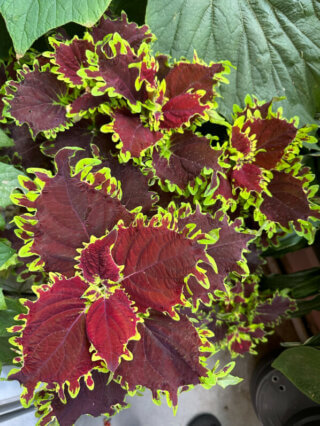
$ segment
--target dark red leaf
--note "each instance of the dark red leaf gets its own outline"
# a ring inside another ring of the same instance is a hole
[[[88,281],[94,283],[95,279],[104,280],[110,280],[114,282],[118,281],[120,279],[119,268],[115,263],[111,255],[111,247],[115,242],[117,235],[115,230],[100,239],[98,239],[88,245],[81,251],[79,267],[82,271],[83,277]]]
[[[189,130],[182,134],[176,133],[171,136],[170,143],[170,158],[168,159],[160,156],[158,152],[154,150],[153,157],[153,163],[157,175],[163,182],[167,179],[185,191],[189,183],[193,184],[195,180],[200,174],[205,167],[211,169],[215,172],[221,168],[218,163],[218,159],[223,151],[214,149],[210,146],[210,140],[205,137],[199,137]]]
[[[239,187],[245,189],[249,191],[253,191],[262,192],[262,186],[263,177],[261,169],[255,164],[245,163],[239,167],[241,168],[234,168],[231,173],[232,182],[235,187]]]
[[[295,311],[295,305],[293,301],[286,297],[276,294],[273,298],[265,302],[258,305],[252,322],[256,324],[261,323],[270,326],[278,322],[280,318],[285,316],[289,311]]]
[[[110,102],[110,97],[106,94],[99,96],[94,96],[90,93],[84,93],[76,99],[70,104],[70,113],[73,114],[79,114],[79,113],[84,111],[93,110],[102,104]]]
[[[193,116],[198,115],[203,115],[208,106],[200,104],[201,95],[189,93],[185,93],[177,96],[169,100],[162,108],[163,118],[160,124],[160,128],[165,129],[171,129],[178,128],[189,121]]]
[[[37,176],[45,183],[44,187],[33,203],[24,199],[19,202],[23,205],[28,205],[36,210],[34,218],[38,221],[33,226],[27,222],[22,228],[34,234],[30,251],[40,256],[41,260],[40,264],[44,265],[45,271],[59,272],[69,277],[74,275],[75,256],[77,256],[77,249],[82,248],[84,243],[89,242],[91,235],[99,238],[112,229],[121,218],[127,225],[133,220],[133,215],[129,213],[116,197],[111,197],[103,185],[101,189],[95,189],[95,186],[100,185],[107,179],[96,171],[95,175],[99,182],[95,185],[80,180],[80,175],[71,176],[70,167],[68,163],[69,150],[62,150],[56,155],[57,174],[52,178],[42,173],[36,172]]]
[[[214,244],[210,245],[207,251],[209,255],[213,257],[217,265],[219,274],[222,274],[225,278],[231,271],[238,272],[240,275],[243,271],[242,268],[237,264],[242,258],[243,251],[247,249],[249,241],[253,239],[253,234],[246,234],[236,230],[236,228],[242,223],[236,220],[233,224],[229,224],[227,219],[225,216],[222,221],[216,220],[215,229],[219,228],[219,240]]]
[[[70,164],[74,165],[82,158],[87,158],[92,157],[92,144],[97,145],[102,156],[107,156],[114,144],[110,135],[99,132],[92,121],[88,119],[82,119],[69,129],[58,133],[57,137],[53,140],[46,140],[41,147],[45,155],[50,156],[55,156],[60,149],[68,147],[78,147],[83,149],[74,153],[74,155],[70,160]]]
[[[251,340],[238,339],[234,339],[236,340],[233,340],[230,347],[232,351],[242,355],[248,352],[249,352],[250,349],[252,344]]]
[[[223,65],[219,63],[208,66],[195,63],[189,63],[182,62],[175,64],[165,78],[166,82],[166,91],[165,95],[170,99],[174,97],[192,90],[194,92],[202,89],[205,93],[201,98],[201,102],[205,103],[211,100],[214,96],[213,87],[218,81],[213,77],[218,73],[222,72],[224,69]]]
[[[155,132],[144,126],[139,117],[139,115],[133,115],[128,109],[118,109],[113,114],[114,120],[113,127],[113,131],[117,133],[123,145],[120,150],[125,153],[129,151],[133,157],[139,157],[142,151],[153,145],[160,140],[163,136],[161,132]]]
[[[303,188],[303,182],[289,173],[274,171],[273,174],[273,178],[269,184],[267,189],[272,193],[272,198],[266,195],[260,207],[261,212],[266,216],[267,220],[269,220],[277,222],[285,228],[289,228],[290,222],[292,222],[299,227],[299,219],[307,221],[310,216],[320,216],[316,211],[310,209],[310,208],[307,196]]]
[[[138,341],[133,341],[129,342],[128,349],[133,353],[133,361],[122,361],[114,376],[121,375],[121,385],[127,383],[130,390],[134,390],[137,385],[145,386],[151,390],[154,398],[159,399],[158,390],[167,391],[175,407],[177,404],[178,391],[181,386],[195,385],[200,383],[200,376],[206,376],[207,371],[199,362],[201,341],[197,332],[186,316],[180,313],[180,321],[175,321],[167,316],[157,313],[153,313],[151,317],[145,320],[144,324],[140,324],[137,328],[142,338]]]
[[[10,113],[14,119],[21,123],[27,123],[35,135],[42,131],[59,129],[66,126],[70,123],[66,117],[66,107],[60,100],[60,96],[66,96],[68,90],[65,83],[57,79],[57,77],[49,71],[40,71],[35,67],[34,71],[26,70],[22,73],[23,78],[19,83],[13,82],[9,83],[17,90],[13,94],[13,99],[9,98],[8,102],[10,106]]]
[[[149,307],[161,311],[165,311],[174,316],[174,305],[182,303],[181,296],[184,285],[184,278],[190,274],[194,274],[199,280],[204,279],[196,267],[199,260],[205,259],[204,248],[194,240],[189,240],[181,234],[167,228],[167,224],[163,223],[157,227],[151,223],[146,226],[140,221],[135,225],[128,228],[119,227],[118,237],[111,254],[118,265],[124,265],[122,285],[129,296],[137,305],[140,312],[146,312]]]
[[[127,405],[124,401],[127,392],[118,384],[113,381],[109,383],[109,374],[103,373],[93,370],[92,377],[95,387],[91,390],[87,387],[83,379],[80,380],[80,391],[75,399],[66,394],[66,404],[60,400],[56,393],[47,391],[40,391],[36,403],[38,409],[38,413],[41,417],[40,422],[40,426],[45,426],[51,421],[56,418],[60,426],[68,426],[73,425],[80,416],[84,414],[88,414],[94,417],[97,417],[103,414],[107,414],[111,416],[117,412],[114,406],[120,405],[125,409]],[[50,401],[49,406],[46,403]]]
[[[26,301],[25,305],[29,310],[28,314],[23,314],[18,318],[26,320],[26,324],[22,332],[22,336],[15,339],[23,353],[23,366],[19,372],[10,375],[10,380],[18,380],[26,389],[22,396],[27,405],[32,398],[35,388],[40,381],[52,386],[57,386],[61,398],[64,394],[64,385],[68,381],[69,392],[74,393],[78,390],[80,377],[87,375],[95,365],[92,361],[89,350],[90,346],[86,333],[85,318],[85,301],[80,297],[88,287],[80,277],[76,277],[69,279],[54,277],[54,282],[52,286],[46,285],[36,289],[40,297],[34,302]]]
[[[109,88],[116,94],[125,97],[131,104],[136,105],[138,101],[143,102],[147,99],[147,93],[143,84],[140,90],[136,90],[135,83],[139,75],[139,70],[135,67],[129,67],[129,65],[140,62],[141,58],[137,57],[128,46],[125,46],[126,52],[125,54],[121,52],[121,43],[117,42],[115,45],[116,55],[109,58],[101,46],[97,47],[98,58],[99,58],[97,71],[86,70],[88,77],[89,77],[102,79],[105,83],[100,86],[98,90],[101,94],[105,93]]]
[[[225,339],[227,335],[229,328],[227,323],[223,321],[218,322],[216,316],[213,312],[210,317],[212,320],[207,324],[206,328],[213,332],[214,336],[209,338],[210,342],[215,343],[213,344],[219,343]]]
[[[122,13],[120,18],[113,20],[109,17],[103,16],[95,27],[93,27],[91,33],[93,37],[95,43],[102,41],[107,34],[118,32],[122,38],[128,41],[130,46],[137,51],[143,41],[148,43],[152,40],[152,35],[147,25],[141,26],[143,27],[138,27],[136,23],[128,23],[127,17],[125,13]]]
[[[237,150],[245,155],[249,154],[252,150],[252,144],[250,140],[246,134],[242,133],[239,127],[237,126],[233,126],[232,129],[231,141],[232,147],[236,148]]]
[[[81,69],[90,66],[87,60],[86,51],[94,52],[94,45],[90,42],[76,37],[69,43],[62,43],[54,45],[55,51],[54,56],[54,60],[57,66],[57,72],[62,74],[65,79],[75,85],[83,85],[83,79],[76,73]]]
[[[12,160],[12,164],[19,164],[25,169],[32,167],[47,168],[51,168],[51,161],[41,153],[40,148],[40,144],[43,140],[43,138],[39,137],[34,141],[31,136],[28,126],[25,124],[21,126],[18,126],[13,123],[8,126],[10,132],[10,136],[14,142],[14,146],[2,150],[4,155],[9,155]]]
[[[273,169],[283,156],[285,148],[293,141],[297,134],[297,130],[293,123],[288,123],[285,119],[273,118],[264,120],[259,118],[253,120],[249,120],[242,126],[242,132],[245,132],[249,127],[249,136],[255,135],[256,143],[255,149],[257,153],[255,160],[255,164],[268,170]]]
[[[108,158],[102,165],[105,165],[111,169],[111,175],[121,182],[122,197],[121,200],[122,204],[129,210],[135,209],[136,207],[141,206],[142,207],[141,211],[145,213],[149,212],[155,202],[154,198],[156,197],[157,192],[151,191],[148,182],[148,176],[146,176],[140,172],[139,168],[130,163],[120,164],[117,159],[110,156]]]
[[[106,362],[108,369],[114,372],[119,365],[121,356],[129,357],[130,355],[126,347],[128,341],[137,335],[136,327],[138,319],[132,307],[132,303],[122,289],[118,289],[106,298],[102,297],[97,300],[91,305],[87,314],[86,324],[88,337],[96,350],[95,358],[101,359]]]
[[[169,61],[169,57],[168,56],[163,54],[160,54],[155,56],[156,61],[158,62],[159,68],[157,73],[157,77],[160,81],[165,78],[170,71]]]
[[[183,227],[188,223],[197,225],[193,231],[194,233],[198,230],[207,233],[215,229],[219,229],[219,240],[214,244],[209,244],[206,251],[216,262],[218,273],[215,272],[212,266],[208,261],[200,266],[205,269],[210,285],[209,289],[205,289],[191,277],[188,282],[188,286],[192,294],[193,302],[196,306],[198,298],[206,304],[210,301],[208,294],[213,292],[218,289],[223,291],[225,290],[224,283],[225,278],[233,271],[241,274],[243,271],[238,262],[242,260],[243,251],[247,249],[249,241],[254,237],[252,235],[239,232],[235,229],[240,225],[240,221],[236,221],[231,225],[225,216],[221,222],[218,217],[214,219],[208,214],[203,214],[198,208],[192,215],[188,216],[184,219],[179,221],[179,226]],[[186,289],[184,293],[187,297],[191,297]]]

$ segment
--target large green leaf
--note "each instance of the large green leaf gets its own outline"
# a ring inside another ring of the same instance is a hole
[[[97,0],[93,1],[87,0],[10,0],[0,0],[0,11],[4,18],[15,48],[17,55],[22,56],[35,40],[48,31],[52,29],[70,22],[74,22],[90,28],[96,22],[107,8],[111,0]]]
[[[264,99],[268,100],[274,96],[286,96],[288,101],[282,103],[288,116],[300,115],[302,122],[312,122],[316,111],[320,111],[320,2],[312,0],[163,0],[149,0],[145,19],[158,38],[155,49],[165,53],[169,53],[176,58],[183,56],[191,59],[195,48],[199,56],[207,61],[229,60],[238,68],[230,76],[230,86],[220,88],[224,99],[220,100],[221,112],[229,118],[234,102],[243,105],[244,97],[248,92]]]
[[[282,352],[276,360],[272,364],[272,366],[283,374],[302,392],[314,401],[320,404],[320,389],[319,385],[320,369],[320,351],[314,348],[306,346],[301,346],[289,349]]]
[[[0,163],[0,207],[4,208],[11,204],[10,195],[13,189],[20,187],[18,180],[18,176],[24,174],[13,166],[5,163]]]

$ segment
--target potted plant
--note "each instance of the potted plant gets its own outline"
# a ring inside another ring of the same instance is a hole
[[[43,51],[33,49],[19,59],[11,58],[2,65],[4,76],[1,92],[4,171],[14,173],[12,188],[17,187],[16,175],[21,187],[10,196],[16,207],[13,226],[8,223],[14,214],[7,210],[3,222],[4,262],[2,276],[6,296],[21,280],[30,297],[17,307],[16,322],[3,336],[10,332],[17,367],[8,377],[19,381],[23,387],[21,401],[26,406],[36,404],[40,425],[55,419],[62,424],[72,424],[82,414],[111,416],[126,407],[125,396],[149,387],[156,402],[165,393],[170,406],[177,407],[178,393],[198,384],[206,386],[236,384],[239,380],[230,374],[235,363],[208,368],[208,359],[219,349],[228,349],[233,356],[254,351],[258,342],[263,341],[282,317],[296,309],[286,290],[259,291],[261,250],[282,234],[293,230],[311,244],[320,214],[314,198],[317,189],[310,169],[303,166],[300,155],[302,148],[317,141],[311,134],[313,126],[298,126],[297,118],[286,119],[271,99],[267,103],[247,95],[244,106],[235,106],[230,121],[218,109],[220,85],[226,84],[231,65],[228,61],[205,62],[194,53],[192,60],[170,61],[169,57],[153,50],[154,37],[148,26],[129,22],[126,14],[116,17],[108,13],[82,34],[69,36],[65,27],[49,35],[47,48]],[[13,315],[4,310],[7,323]],[[300,209],[292,209],[293,199]]]

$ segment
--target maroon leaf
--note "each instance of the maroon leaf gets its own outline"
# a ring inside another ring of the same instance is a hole
[[[35,136],[41,131],[54,130],[67,126],[70,123],[66,117],[66,110],[65,106],[60,100],[60,98],[67,95],[67,87],[65,83],[57,79],[56,76],[49,71],[40,72],[36,66],[34,71],[26,70],[22,73],[23,79],[19,82],[12,82],[9,84],[17,90],[11,92],[13,97],[10,96],[8,100],[12,117],[20,123],[27,123]]]
[[[252,150],[252,144],[250,140],[246,134],[242,133],[240,128],[237,126],[233,126],[232,129],[231,142],[232,146],[245,155],[249,154]]]
[[[99,96],[94,96],[90,93],[85,93],[80,96],[76,99],[70,104],[70,113],[73,114],[78,114],[82,112],[95,109],[102,104],[110,102],[110,97],[106,94]]]
[[[121,203],[129,210],[135,209],[136,207],[141,206],[142,207],[141,211],[145,213],[149,212],[155,202],[154,199],[157,193],[149,190],[148,177],[141,173],[138,167],[135,166],[129,162],[124,164],[119,164],[118,160],[115,159],[109,155],[108,159],[101,165],[105,165],[111,169],[111,175],[121,182],[122,196]]]
[[[46,140],[41,146],[43,153],[48,156],[55,156],[60,149],[68,147],[77,147],[82,148],[82,150],[75,152],[73,157],[70,160],[70,164],[74,165],[82,158],[92,157],[92,144],[97,145],[102,156],[107,156],[114,145],[111,136],[107,134],[103,134],[97,130],[92,121],[88,119],[82,119],[69,129],[63,132],[59,132],[57,136],[54,140]]]
[[[10,375],[10,380],[17,380],[26,387],[22,396],[27,405],[32,398],[35,388],[39,382],[47,383],[50,387],[57,386],[59,391],[59,395],[62,399],[64,395],[64,384],[68,382],[70,392],[74,394],[78,390],[80,377],[87,375],[95,365],[92,361],[89,350],[90,344],[86,336],[85,319],[85,302],[81,297],[88,286],[78,277],[69,279],[54,277],[54,285],[44,285],[37,289],[39,297],[35,302],[27,301],[23,304],[29,309],[28,314],[21,314],[18,319],[25,319],[26,323],[21,337],[15,339],[23,353],[23,366],[19,372]],[[13,331],[17,331],[18,326],[13,328]]]
[[[39,141],[40,142],[44,139],[39,136],[35,142],[31,136],[28,126],[25,124],[21,126],[18,126],[13,123],[7,126],[10,132],[10,136],[14,142],[14,146],[1,150],[4,155],[9,155],[12,161],[12,164],[19,164],[25,169],[30,167],[49,168],[51,167],[51,161],[41,153]]]
[[[250,349],[252,344],[251,340],[247,340],[239,338],[233,340],[230,347],[232,351],[242,355],[248,352],[249,352]]]
[[[56,155],[57,173],[53,178],[37,171],[36,175],[46,184],[34,202],[22,197],[20,203],[36,210],[34,217],[38,222],[33,225],[27,222],[31,219],[26,216],[27,223],[21,226],[23,230],[33,233],[32,243],[30,248],[31,252],[40,256],[39,264],[44,265],[45,271],[59,272],[69,277],[74,275],[75,256],[77,256],[77,248],[83,247],[83,243],[89,242],[91,235],[99,238],[114,227],[121,218],[127,226],[131,221],[133,217],[116,197],[111,197],[102,184],[107,179],[97,171],[94,175],[97,181],[96,185],[82,181],[79,174],[72,176],[68,162],[70,150],[62,150]],[[102,189],[94,189],[98,185],[102,185]],[[30,240],[30,234],[25,237]]]
[[[181,62],[176,64],[165,77],[166,83],[166,91],[165,95],[170,99],[181,94],[189,92],[192,88],[193,92],[200,90],[202,90],[206,93],[201,97],[201,101],[205,103],[211,100],[214,96],[213,87],[218,81],[213,77],[218,73],[222,72],[224,69],[223,65],[219,63],[208,66],[195,63],[191,64],[189,63]]]
[[[152,39],[152,35],[147,25],[141,26],[143,27],[138,27],[136,23],[128,23],[127,16],[123,11],[120,18],[113,20],[108,17],[104,16],[101,18],[97,26],[93,27],[91,33],[93,37],[95,43],[102,41],[107,34],[118,32],[122,38],[128,41],[130,46],[137,51],[143,41],[149,43]]]
[[[207,371],[199,362],[201,341],[196,330],[189,321],[185,315],[180,314],[180,321],[175,321],[168,317],[159,313],[154,313],[151,317],[145,320],[144,324],[140,324],[137,328],[142,338],[138,341],[130,341],[127,348],[133,353],[133,360],[129,362],[122,361],[114,376],[121,375],[121,385],[127,383],[130,390],[134,390],[137,385],[145,386],[151,390],[153,397],[159,399],[158,391],[167,391],[175,407],[177,404],[177,396],[179,388],[183,386],[194,385],[200,383],[200,377],[206,375]]]
[[[118,134],[123,145],[120,150],[125,153],[129,151],[133,157],[140,157],[141,152],[158,142],[163,136],[161,132],[155,132],[144,126],[139,117],[139,115],[133,115],[128,109],[118,109],[113,114],[114,119],[113,130]]]
[[[281,296],[277,293],[272,299],[258,305],[252,322],[256,324],[261,323],[271,326],[272,325],[279,321],[280,318],[286,315],[288,311],[295,311],[295,305],[293,301],[286,297]]]
[[[205,167],[217,171],[220,167],[217,160],[223,151],[213,149],[210,144],[210,140],[205,137],[199,137],[189,130],[182,134],[176,133],[171,136],[170,143],[170,158],[168,159],[160,156],[158,152],[154,150],[153,157],[153,163],[157,175],[163,182],[167,179],[185,191],[189,183],[193,184],[195,180],[200,174]]]
[[[219,228],[219,240],[214,244],[210,245],[207,251],[214,259],[217,265],[219,274],[222,274],[225,278],[231,271],[238,272],[240,275],[243,271],[242,268],[237,264],[242,258],[243,251],[247,249],[249,241],[253,239],[253,234],[247,234],[237,231],[236,228],[241,225],[241,221],[236,221],[232,224],[229,224],[227,219],[225,216],[222,221],[216,220],[215,228]]]
[[[127,293],[135,302],[140,312],[146,312],[149,307],[161,311],[165,311],[174,316],[173,306],[182,303],[181,296],[184,285],[184,278],[190,274],[194,274],[199,280],[203,280],[203,275],[199,273],[196,267],[199,260],[205,259],[204,248],[194,240],[189,240],[181,234],[167,228],[166,222],[156,226],[151,222],[146,226],[139,220],[136,225],[128,228],[119,227],[118,237],[111,254],[118,265],[124,265],[122,285]]]
[[[69,43],[61,43],[54,45],[55,51],[54,56],[54,60],[57,66],[57,72],[61,73],[67,81],[75,85],[83,85],[83,79],[77,73],[81,68],[85,68],[89,66],[87,59],[86,52],[88,50],[94,53],[94,45],[90,42],[76,37]]]
[[[269,184],[268,189],[271,193],[273,197],[265,196],[265,197],[260,207],[261,212],[266,216],[267,220],[277,222],[285,228],[289,228],[290,222],[293,222],[295,226],[299,227],[299,219],[307,221],[310,216],[320,217],[319,213],[315,210],[311,210],[309,204],[307,196],[303,188],[303,182],[289,173],[274,171],[273,174],[273,178]]]
[[[135,83],[139,75],[139,70],[135,67],[129,67],[129,65],[140,62],[141,58],[137,57],[128,46],[124,45],[126,53],[121,52],[122,43],[118,42],[114,45],[117,54],[113,57],[109,57],[100,45],[97,48],[98,58],[99,58],[97,71],[88,70],[86,73],[88,77],[102,79],[105,83],[100,86],[98,90],[101,94],[105,93],[109,88],[115,93],[126,98],[131,104],[136,105],[138,101],[143,102],[147,99],[147,93],[143,84],[140,90],[136,90]]]
[[[83,277],[88,281],[94,283],[96,278],[103,280],[110,280],[114,282],[118,281],[120,279],[119,268],[115,263],[111,255],[111,247],[115,242],[117,235],[116,231],[114,230],[101,239],[98,239],[88,245],[81,251],[79,267],[82,271]]]
[[[158,63],[159,68],[157,73],[157,77],[160,81],[164,79],[170,71],[171,69],[169,65],[169,58],[167,55],[161,54],[159,54],[155,56],[155,58]]]
[[[186,94],[181,94],[169,100],[162,108],[163,118],[160,124],[160,129],[171,129],[178,128],[189,121],[193,116],[198,115],[203,115],[208,106],[200,104],[201,95],[189,93],[184,93]]]
[[[214,260],[218,270],[218,274],[213,270],[212,266],[208,261],[200,266],[205,269],[210,285],[208,290],[199,285],[192,276],[188,282],[188,286],[192,294],[193,303],[196,305],[199,299],[205,303],[210,301],[208,294],[218,289],[223,291],[225,290],[224,283],[225,278],[233,271],[240,274],[244,271],[238,263],[242,260],[243,251],[247,249],[249,241],[254,237],[249,234],[244,234],[235,229],[240,225],[241,221],[236,221],[231,225],[225,216],[221,222],[218,217],[214,219],[208,214],[203,214],[197,207],[196,212],[179,221],[179,225],[180,229],[189,223],[197,225],[193,231],[194,233],[198,230],[207,233],[215,229],[219,229],[219,238],[217,242],[213,244],[209,244],[206,251]],[[186,289],[185,291],[186,297],[190,297]]]
[[[107,414],[111,416],[117,412],[115,406],[120,405],[125,409],[127,405],[124,401],[126,391],[118,384],[113,381],[109,383],[109,374],[103,373],[93,370],[92,377],[95,387],[91,390],[87,387],[83,379],[80,380],[80,391],[75,399],[66,394],[66,403],[61,402],[56,393],[45,391],[40,391],[36,403],[38,409],[38,413],[41,417],[39,425],[44,426],[56,418],[60,426],[69,426],[75,423],[78,418],[84,414],[88,414],[94,417],[97,417],[103,414]],[[49,406],[46,405],[50,401]]]
[[[225,339],[227,335],[229,328],[227,323],[223,321],[217,321],[217,317],[213,312],[211,315],[212,321],[210,321],[206,327],[207,328],[214,333],[214,336],[209,338],[210,342],[215,343],[213,344],[219,343]]]
[[[261,192],[262,190],[262,186],[263,177],[261,169],[255,164],[249,164],[245,163],[239,168],[235,168],[232,170],[231,177],[234,186],[249,190],[250,191],[254,191]]]
[[[242,132],[245,132],[249,127],[249,136],[255,135],[256,143],[255,149],[257,153],[255,159],[255,163],[259,166],[269,170],[275,167],[282,157],[285,149],[294,139],[296,137],[297,131],[293,123],[288,123],[285,119],[273,118],[264,120],[260,119],[248,120],[242,128]]]
[[[86,319],[88,337],[96,350],[94,357],[105,361],[109,370],[114,372],[119,365],[121,356],[129,357],[130,355],[126,347],[128,341],[137,335],[136,327],[138,319],[132,307],[132,303],[122,289],[118,289],[107,298],[102,297],[97,300],[91,305],[87,314],[87,321]]]

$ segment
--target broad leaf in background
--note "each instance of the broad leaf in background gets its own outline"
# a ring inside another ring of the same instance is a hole
[[[298,346],[300,347],[291,348],[284,351],[276,359],[271,365],[285,375],[297,388],[311,399],[319,404],[320,400],[319,378],[320,376],[320,351],[314,348],[305,346]]]
[[[45,0],[33,1],[35,0],[18,0],[14,2],[10,0],[0,0],[0,11],[3,16],[12,39],[14,47],[18,56],[23,56],[26,51],[32,44],[38,38],[49,30],[65,24],[69,22],[74,22],[90,28],[95,23],[107,8],[111,0],[96,0],[93,7],[90,0],[54,0],[49,3]]]
[[[223,99],[219,101],[222,113],[229,118],[234,103],[242,104],[248,89],[260,98],[270,99],[274,96],[286,96],[288,101],[283,104],[287,115],[300,115],[302,123],[314,121],[314,113],[320,110],[320,88],[319,84],[320,72],[320,32],[313,30],[319,26],[320,4],[312,0],[297,1],[287,0],[273,0],[256,2],[225,0],[149,0],[146,15],[146,21],[158,38],[153,50],[171,54],[177,60],[182,56],[192,59],[195,49],[200,57],[206,61],[228,60],[238,68],[230,76],[230,86],[220,87]]]
[[[10,195],[13,190],[20,187],[18,180],[18,176],[24,174],[19,170],[17,170],[14,166],[3,163],[0,163],[0,207],[4,208],[11,204]]]

